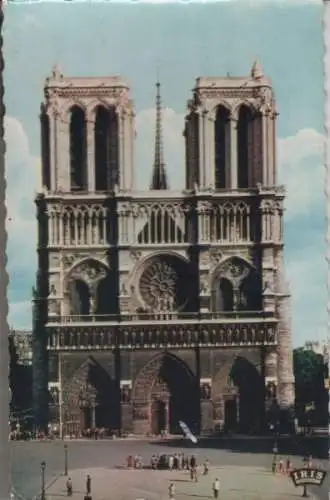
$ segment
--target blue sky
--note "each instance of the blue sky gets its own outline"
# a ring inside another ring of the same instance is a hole
[[[137,114],[136,176],[140,188],[148,186],[150,178],[153,149],[154,103],[154,86],[158,66],[166,109],[164,115],[165,157],[170,180],[176,187],[183,186],[184,154],[182,132],[185,107],[196,77],[201,75],[248,74],[255,58],[259,59],[274,85],[280,114],[278,122],[278,151],[280,179],[288,189],[286,220],[286,251],[287,273],[291,284],[293,315],[293,333],[295,346],[309,339],[325,337],[326,317],[325,211],[323,153],[323,47],[321,26],[322,6],[313,1],[298,5],[294,1],[272,3],[247,1],[197,5],[137,5],[52,3],[7,5],[4,30],[6,102],[7,178],[8,231],[9,235],[8,252],[10,322],[15,328],[31,327],[31,313],[30,300],[36,265],[36,229],[33,200],[39,178],[40,154],[38,114],[42,97],[43,81],[57,61],[66,75],[85,76],[120,74],[130,83]]]

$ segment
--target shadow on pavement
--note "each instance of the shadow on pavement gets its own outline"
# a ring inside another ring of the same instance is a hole
[[[238,437],[232,438],[228,437],[212,438],[200,438],[195,445],[187,439],[179,437],[171,439],[162,439],[155,441],[150,441],[151,445],[174,448],[189,449],[192,454],[194,449],[214,449],[225,450],[238,453],[273,454],[273,450],[275,441],[273,438],[254,438]],[[328,437],[280,437],[277,441],[278,454],[297,456],[311,455],[315,458],[324,460],[328,458]]]

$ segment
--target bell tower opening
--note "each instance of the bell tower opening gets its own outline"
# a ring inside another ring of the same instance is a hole
[[[215,189],[225,189],[229,187],[229,181],[230,151],[229,152],[230,144],[230,111],[222,105],[217,108],[215,124]]]
[[[253,118],[251,109],[246,105],[242,105],[239,111],[238,124],[238,184],[238,188],[249,188],[249,173],[250,175],[252,148],[253,147],[252,140],[252,118]]]
[[[50,161],[50,128],[49,117],[47,113],[46,114],[43,109],[40,116],[41,128],[41,141],[42,163],[42,185],[46,187],[49,191],[51,187],[51,176],[50,172],[51,168]]]
[[[84,111],[78,106],[74,106],[71,110],[70,117],[70,169],[71,191],[82,191],[87,190],[87,167],[86,148],[87,150],[85,115]]]

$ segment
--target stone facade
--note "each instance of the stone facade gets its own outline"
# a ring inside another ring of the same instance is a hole
[[[187,112],[184,131],[186,146],[186,185],[183,191],[168,190],[162,147],[160,90],[157,83],[155,151],[154,168],[150,190],[142,192],[135,190],[133,180],[134,108],[128,85],[120,78],[67,78],[56,67],[45,83],[45,98],[41,108],[43,188],[36,198],[39,233],[39,267],[34,299],[34,369],[35,418],[38,426],[45,427],[49,420],[58,421],[62,432],[81,433],[84,429],[95,427],[137,433],[179,432],[178,422],[183,419],[197,432],[209,432],[224,427],[250,432],[259,430],[265,423],[270,402],[277,396],[280,408],[291,408],[294,401],[289,298],[283,278],[283,211],[284,189],[276,184],[275,137],[276,109],[273,88],[257,62],[247,78],[198,78]]]

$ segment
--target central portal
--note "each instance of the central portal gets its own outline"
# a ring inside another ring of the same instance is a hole
[[[136,402],[140,407],[143,403],[149,408],[147,420],[143,420],[137,411],[133,424],[135,429],[139,429],[143,428],[144,432],[159,435],[165,431],[171,434],[177,434],[182,432],[179,423],[181,419],[194,432],[199,432],[200,414],[198,385],[195,377],[184,362],[172,354],[166,353],[156,356],[145,365],[138,376],[133,391],[133,403]]]

